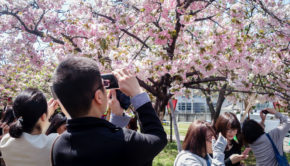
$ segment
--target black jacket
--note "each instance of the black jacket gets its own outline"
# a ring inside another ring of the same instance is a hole
[[[241,165],[240,162],[236,163],[237,164],[232,164],[231,159],[230,161],[230,156],[233,154],[241,154],[241,145],[236,142],[237,141],[232,140],[231,143],[232,141],[232,148],[229,150],[225,150],[224,155],[225,153],[225,165],[228,166],[237,166]]]
[[[166,133],[165,133],[160,121],[155,112],[150,101],[137,109],[139,117],[142,134],[129,129],[123,128],[119,128],[107,121],[102,119],[90,117],[72,119],[68,121],[67,132],[63,133],[55,143],[53,150],[53,162],[55,166],[137,166],[152,165],[152,160],[164,147],[167,143]]]

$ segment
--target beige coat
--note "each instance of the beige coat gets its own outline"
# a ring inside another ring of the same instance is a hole
[[[7,134],[2,138],[0,145],[0,149],[2,153],[2,156],[6,164],[6,166],[51,166],[51,155],[50,155],[53,142],[57,138],[58,134],[54,133],[55,134],[45,135],[46,134],[32,135],[24,132],[20,138],[14,138]]]

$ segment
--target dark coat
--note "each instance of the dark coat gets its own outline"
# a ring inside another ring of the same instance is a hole
[[[166,133],[165,133],[160,121],[155,112],[150,101],[140,107],[136,110],[139,115],[139,119],[141,128],[141,133],[125,128],[119,128],[107,121],[102,119],[90,117],[79,118],[73,119],[68,121],[67,132],[63,133],[55,143],[53,149],[53,158],[55,166],[137,166],[152,165],[152,160],[164,147],[167,143]]]
[[[241,145],[236,142],[233,140],[231,141],[233,146],[232,147],[230,150],[225,150],[224,155],[225,153],[225,165],[228,166],[239,166],[240,164],[240,162],[236,163],[237,164],[232,164],[230,158],[231,155],[234,154],[241,154]]]

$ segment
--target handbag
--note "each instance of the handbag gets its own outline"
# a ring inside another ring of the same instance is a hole
[[[279,166],[289,166],[288,160],[287,159],[284,153],[282,154],[284,155],[280,155],[279,151],[278,150],[273,141],[268,133],[266,133],[266,135],[270,141],[272,145],[275,155],[275,157]]]

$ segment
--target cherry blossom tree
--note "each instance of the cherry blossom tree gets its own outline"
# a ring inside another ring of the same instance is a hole
[[[91,1],[77,0],[71,2],[46,0],[18,1],[6,0],[0,2],[0,16],[3,21],[0,24],[1,43],[5,43],[0,46],[1,53],[0,58],[7,62],[11,67],[19,61],[10,61],[22,55],[28,58],[27,65],[41,66],[51,63],[50,59],[62,59],[69,56],[85,56],[95,59],[100,65],[102,71],[109,72],[114,69],[128,66],[137,72],[140,84],[154,97],[155,109],[161,117],[170,98],[175,95],[181,95],[188,92],[187,88],[201,89],[207,97],[217,90],[221,95],[221,104],[225,97],[237,99],[238,95],[233,92],[254,93],[262,95],[268,99],[289,101],[289,4],[282,0],[275,1],[247,0],[227,0],[223,1],[217,0],[110,0],[106,1],[100,0]],[[213,117],[217,117],[219,113],[215,109],[216,113]],[[3,73],[6,69],[1,67]]]

